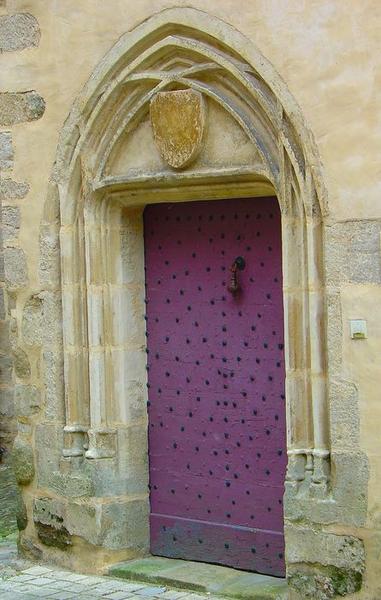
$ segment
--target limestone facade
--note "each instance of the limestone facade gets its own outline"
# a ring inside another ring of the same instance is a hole
[[[381,279],[381,186],[377,164],[380,141],[378,90],[380,6],[372,1],[345,4],[337,0],[271,3],[259,0],[240,6],[228,0],[190,3],[146,0],[135,4],[115,0],[99,5],[88,0],[47,3],[42,0],[8,0],[0,3],[0,65],[4,83],[0,96],[0,189],[4,264],[2,330],[2,414],[5,445],[10,445],[17,426],[12,456],[14,471],[24,499],[19,505],[20,549],[34,556],[84,570],[102,570],[117,561],[145,554],[149,551],[144,274],[142,211],[146,203],[277,195],[282,213],[288,441],[289,460],[285,496],[286,561],[291,599],[347,597],[374,600],[381,595],[378,559],[381,546],[381,467],[378,437],[381,329],[379,324]],[[169,167],[155,145],[149,113],[150,103],[160,92],[191,90],[204,98],[207,126],[194,160],[180,170]],[[369,336],[363,340],[349,338],[349,319],[366,319]]]

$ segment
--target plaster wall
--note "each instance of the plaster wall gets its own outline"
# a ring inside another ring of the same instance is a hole
[[[35,90],[41,101],[32,98],[33,109],[25,119],[19,118],[13,123],[5,119],[6,111],[0,109],[0,132],[11,132],[14,155],[12,168],[2,166],[0,185],[3,207],[14,210],[5,244],[5,271],[9,297],[8,313],[11,323],[11,342],[19,367],[14,374],[20,404],[24,403],[18,423],[18,430],[33,437],[42,401],[44,407],[62,380],[62,374],[47,370],[43,365],[39,340],[41,336],[40,306],[43,302],[41,275],[49,250],[41,258],[40,237],[41,222],[49,221],[45,201],[60,132],[75,99],[104,55],[124,33],[164,8],[187,6],[203,10],[227,22],[247,37],[273,65],[298,103],[318,148],[327,192],[327,210],[324,216],[325,234],[324,262],[326,277],[331,414],[334,424],[331,434],[331,444],[338,458],[354,448],[359,456],[364,454],[369,466],[369,480],[365,461],[359,459],[358,472],[352,468],[352,478],[345,482],[347,499],[342,511],[350,511],[351,491],[365,487],[363,507],[360,517],[326,525],[330,533],[364,539],[367,566],[363,588],[355,597],[373,600],[381,596],[379,559],[381,551],[381,468],[378,433],[381,411],[378,399],[381,377],[378,359],[381,350],[380,313],[381,258],[380,253],[381,209],[381,183],[379,159],[381,149],[380,54],[381,7],[378,1],[305,0],[255,0],[239,3],[228,0],[209,0],[207,7],[203,2],[147,0],[128,2],[121,0],[97,1],[7,0],[0,3],[0,17],[23,13],[32,15],[38,25],[39,35],[34,22],[29,45],[23,49],[13,43],[0,54],[1,92],[23,92]],[[365,318],[368,323],[368,340],[350,340],[349,318]],[[24,490],[24,500],[31,515],[35,484],[34,469],[28,474],[21,474],[20,482],[28,482]],[[61,335],[59,316],[50,313],[57,346]],[[63,417],[58,408],[47,415],[51,422],[62,422]],[[115,159],[116,168],[125,169],[129,159],[120,154]],[[139,153],[141,146],[130,137],[131,146]],[[44,354],[57,351],[53,342]],[[292,559],[297,564],[303,561],[296,556]],[[332,475],[340,466],[339,458]],[[150,134],[143,130],[143,140]],[[247,162],[254,160],[247,152]]]

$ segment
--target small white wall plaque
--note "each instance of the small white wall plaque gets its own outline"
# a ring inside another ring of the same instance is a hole
[[[367,325],[366,320],[362,319],[351,319],[350,322],[350,331],[351,339],[366,339],[367,337]]]

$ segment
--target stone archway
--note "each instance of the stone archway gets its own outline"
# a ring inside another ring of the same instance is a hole
[[[100,458],[114,453],[114,423],[119,421],[118,408],[105,407],[106,389],[113,384],[107,362],[107,305],[105,295],[91,288],[112,283],[111,247],[107,247],[108,231],[120,227],[117,205],[109,200],[110,195],[129,204],[128,196],[143,198],[154,192],[183,185],[178,199],[185,199],[190,189],[203,185],[210,187],[211,179],[226,187],[227,178],[259,180],[258,175],[270,181],[280,201],[283,218],[285,296],[286,316],[289,457],[289,481],[298,482],[310,477],[316,494],[325,495],[328,477],[329,437],[326,399],[325,332],[323,312],[322,238],[321,220],[325,205],[316,152],[296,107],[278,77],[246,40],[226,25],[222,43],[218,29],[222,25],[205,14],[190,10],[174,10],[157,15],[118,42],[97,69],[69,117],[60,145],[57,165],[71,165],[59,178],[63,254],[67,259],[62,264],[64,287],[63,294],[65,313],[73,315],[68,321],[76,324],[75,331],[66,333],[66,381],[71,383],[67,396],[65,457],[77,455],[82,445],[82,434],[89,431],[90,447],[86,454],[88,458]],[[197,90],[215,102],[234,118],[257,149],[260,159],[256,170],[238,166],[230,174],[228,168],[209,170],[196,178],[192,172],[159,174],[131,172],[126,176],[110,174],[110,158],[146,113],[149,101],[158,91],[185,87]],[[103,382],[88,373],[87,352],[91,369],[104,374]],[[91,338],[93,327],[102,343]],[[70,266],[70,256],[78,259]],[[70,365],[74,351],[75,366]]]
[[[72,109],[61,135],[47,205],[59,200],[59,219],[50,223],[48,210],[44,226],[59,231],[61,259],[60,283],[63,303],[64,421],[56,439],[63,434],[61,463],[55,472],[53,489],[66,497],[64,510],[67,529],[101,550],[99,561],[111,561],[144,553],[148,549],[147,438],[144,318],[144,288],[142,211],[146,203],[273,195],[278,197],[282,215],[286,361],[286,390],[289,464],[286,485],[286,512],[312,515],[314,503],[330,501],[330,436],[327,400],[326,327],[324,316],[323,221],[327,206],[318,153],[298,107],[278,75],[251,42],[227,24],[200,11],[189,9],[170,9],[156,15],[120,39],[97,67]],[[187,88],[198,91],[208,100],[216,127],[220,119],[246,141],[247,149],[234,163],[211,143],[208,156],[180,173],[167,168],[154,153],[147,116],[150,99],[159,91]],[[92,533],[84,530],[85,515]]]

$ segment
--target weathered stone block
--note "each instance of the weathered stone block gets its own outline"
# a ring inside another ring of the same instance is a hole
[[[7,354],[9,353],[11,348],[9,336],[10,325],[10,321],[8,320],[6,321],[0,321],[0,350],[3,354]]]
[[[59,421],[62,421],[64,414],[64,374],[63,353],[60,351],[54,351],[46,350],[43,354],[43,372],[45,391],[46,406],[45,413],[47,419],[55,419]]]
[[[287,524],[285,529],[286,541],[286,558],[289,564],[296,563],[317,563],[327,566],[334,566],[340,568],[349,568],[354,569],[360,572],[364,571],[365,558],[363,542],[353,536],[337,535],[330,533],[326,533],[294,525]]]
[[[327,285],[336,287],[343,282],[366,283],[381,283],[380,233],[381,225],[379,221],[365,221],[342,222],[327,226],[325,230],[325,249]]]
[[[100,515],[103,507],[90,504],[82,504],[73,502],[69,502],[67,506],[67,511],[65,521],[65,525],[72,535],[76,535],[95,545],[101,545],[102,541],[100,522]]]
[[[19,233],[21,220],[20,215],[20,210],[18,207],[10,206],[3,206],[2,211],[2,229],[3,241],[7,241],[11,239],[17,238]]]
[[[0,320],[4,320],[6,316],[5,294],[6,293],[4,288],[2,286],[0,289]],[[4,264],[3,260],[0,260],[0,266],[2,263],[2,267]],[[5,277],[5,274],[2,278],[3,281]]]
[[[21,50],[29,47],[38,46],[40,38],[40,32],[37,20],[32,15],[25,13],[17,13],[10,15],[5,15],[0,17],[0,52],[8,52]]]
[[[31,444],[25,440],[21,439],[20,437],[16,437],[12,451],[12,465],[17,482],[22,485],[28,484],[33,478],[35,473],[34,464],[34,459],[33,450]]]
[[[340,380],[332,380],[329,392],[330,399],[331,425],[331,436],[334,447],[342,449],[347,448],[352,450],[359,446],[359,441],[360,423],[358,403],[358,392],[355,385],[346,381]]]
[[[0,178],[0,199],[7,200],[23,199],[29,191],[29,185],[25,182],[17,182],[9,178]],[[1,105],[0,108],[1,111]]]
[[[138,552],[148,551],[149,539],[149,527],[148,523],[149,507],[148,495],[145,500],[139,499],[122,502],[116,502],[108,504],[102,506],[101,521],[102,546],[111,549],[132,548]]]
[[[60,257],[59,234],[58,228],[54,225],[46,225],[41,227],[40,234],[40,254],[39,273],[41,285],[46,289],[49,288],[58,288],[60,284]]]
[[[10,341],[12,349],[14,349],[17,347],[18,337],[18,325],[17,320],[14,316],[9,319],[10,324],[9,333]]]
[[[6,247],[4,250],[5,278],[6,286],[11,290],[16,290],[20,288],[25,287],[28,283],[27,265],[25,253],[22,249],[14,247]]]
[[[42,302],[42,325],[41,330],[43,342],[48,345],[55,345],[62,344],[62,299],[61,292],[46,291],[41,294]]]
[[[148,441],[146,429],[140,425],[132,425],[126,428],[122,428],[118,429],[118,446],[123,449],[121,453],[122,458],[121,466],[124,469],[132,475],[137,472],[140,474],[142,470],[146,469],[148,462]]]
[[[41,297],[37,295],[32,295],[24,306],[21,331],[22,330],[23,341],[28,345],[33,346],[40,346],[42,343],[43,332],[42,334],[43,323],[42,306],[42,301]]]
[[[49,498],[37,498],[34,500],[33,513],[33,519],[40,541],[46,545],[56,547],[62,550],[66,550],[72,544],[71,537],[64,524],[65,509],[65,505],[57,500]]]
[[[14,474],[10,464],[0,464],[0,488],[1,492],[0,511],[0,538],[13,532],[16,530],[16,508],[18,492]]]
[[[35,498],[33,505],[33,519],[47,525],[50,525],[63,522],[66,512],[65,504],[62,502],[56,499],[48,497],[41,498]]]
[[[18,378],[25,379],[29,378],[31,373],[31,369],[29,360],[27,355],[24,350],[18,347],[14,349],[13,356],[15,373]]]
[[[348,262],[348,278],[350,282],[368,284],[366,283],[381,284],[381,257],[379,253],[369,253],[351,252]]]
[[[45,109],[45,103],[42,97],[35,91],[27,91],[25,92],[4,92],[0,93],[0,125],[5,126],[11,126],[19,123],[36,120],[43,116]]]
[[[13,362],[11,357],[9,356],[0,356],[0,380],[3,384],[6,383],[10,383],[12,380],[12,376]]]
[[[15,414],[14,397],[14,391],[12,386],[5,388],[3,387],[0,391],[0,417],[12,418]],[[4,420],[2,424],[4,427]]]
[[[60,226],[60,199],[59,195],[58,186],[54,183],[51,180],[48,184],[47,195],[46,200],[44,206],[42,224],[43,222],[43,226],[55,225]]]
[[[87,497],[93,495],[93,484],[89,477],[82,473],[77,474],[67,473],[62,473],[58,471],[51,474],[51,488],[55,490],[59,494],[65,497]]]
[[[18,432],[26,436],[31,437],[32,433],[32,427],[30,423],[28,423],[21,421],[17,421],[17,432]]]
[[[287,578],[290,589],[290,598],[294,598],[293,591],[294,589],[301,595],[297,597],[303,600],[313,599],[316,600],[328,600],[357,592],[361,589],[362,581],[362,574],[353,569],[344,569],[321,567],[315,564],[313,569],[301,565],[299,569],[295,571],[293,570],[289,573]]]
[[[61,525],[61,526],[46,525],[36,521],[35,524],[39,540],[44,544],[48,546],[52,546],[60,549],[61,550],[67,550],[72,544],[71,536],[65,527]]]
[[[101,507],[73,502],[66,503],[54,498],[44,497],[46,498],[35,498],[33,508],[33,518],[44,538],[45,534],[52,533],[53,537],[55,532],[45,528],[52,528],[58,531],[63,529],[67,532],[68,536],[73,535],[79,536],[94,544],[101,544],[100,532],[101,534],[99,514],[101,511]]]
[[[10,131],[0,132],[0,171],[5,171],[13,168],[13,160],[14,158],[12,142],[12,135]]]
[[[338,522],[356,526],[365,526],[367,510],[369,473],[369,466],[368,459],[364,453],[360,451],[338,451],[336,448],[331,454],[332,471],[335,473],[335,478],[333,492],[336,503],[337,519]]]
[[[63,443],[63,436],[62,425],[55,425],[46,423],[40,423],[36,426],[35,433],[36,470],[37,472],[38,485],[42,487],[50,487],[52,479],[52,473],[58,471]]]
[[[148,465],[147,434],[146,429],[140,425],[123,428],[118,428],[117,435],[117,445],[119,458],[117,466],[109,461],[100,461],[88,462],[87,468],[91,476],[94,486],[94,495],[101,496],[136,494],[142,494],[146,492],[148,484]]]
[[[43,558],[43,553],[41,549],[37,546],[29,539],[23,536],[20,536],[18,547],[20,554],[24,556],[33,560],[39,561]]]
[[[16,520],[19,531],[23,531],[26,528],[28,521],[27,511],[26,506],[23,500],[21,493],[18,491],[17,495],[16,508]]]
[[[26,417],[31,416],[37,413],[40,409],[41,397],[40,390],[36,386],[30,385],[17,384],[15,387],[15,412],[18,417]]]

